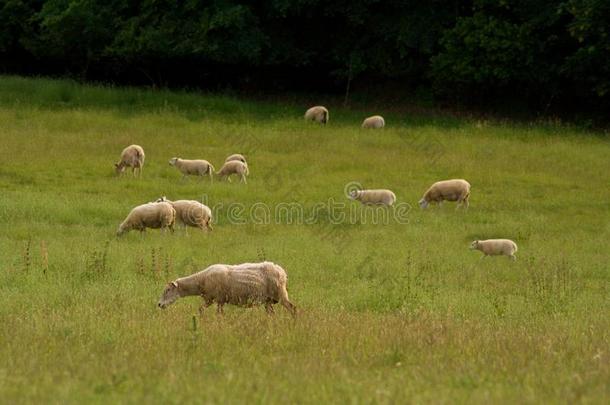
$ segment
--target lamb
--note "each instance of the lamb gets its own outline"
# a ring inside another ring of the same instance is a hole
[[[183,224],[186,232],[187,226],[197,227],[203,231],[205,230],[212,231],[211,220],[212,222],[212,212],[210,208],[200,202],[193,200],[184,200],[170,201],[164,195],[155,202],[166,202],[172,205],[176,212],[176,219]]]
[[[226,162],[217,173],[217,174],[221,179],[225,176],[230,183],[231,181],[230,177],[232,174],[236,174],[240,176],[242,182],[247,183],[246,179],[246,175],[249,175],[249,170],[247,164],[237,160],[234,160]]]
[[[211,182],[212,180],[212,175],[215,170],[213,166],[206,160],[188,160],[175,157],[169,160],[169,164],[177,168],[183,175],[183,179],[185,179],[187,175],[193,175],[200,176],[209,175]]]
[[[142,147],[134,144],[127,147],[122,151],[119,162],[115,164],[115,170],[118,175],[122,174],[127,166],[132,168],[132,174],[135,178],[136,174],[136,170],[138,170],[138,176],[142,177],[141,176],[144,163],[145,159],[145,155],[144,151]]]
[[[515,254],[518,249],[517,245],[514,241],[507,239],[490,239],[486,240],[476,240],[471,243],[470,250],[478,250],[484,253],[481,259],[488,256],[492,256],[503,255],[508,256],[511,260],[515,261],[516,259]]]
[[[120,225],[117,232],[117,237],[133,229],[141,230],[139,232],[144,232],[146,228],[160,228],[165,230],[169,228],[173,233],[176,215],[176,210],[167,202],[162,202],[158,203],[149,203],[137,206],[130,212],[126,218]]]
[[[329,112],[325,107],[321,106],[316,106],[309,108],[306,112],[304,117],[306,121],[312,121],[324,124],[327,124],[329,117]]]
[[[364,120],[361,127],[363,128],[367,128],[378,129],[383,128],[385,125],[385,121],[383,117],[378,115],[377,115],[366,118],[365,120]]]
[[[424,194],[422,198],[419,202],[420,207],[423,209],[427,208],[430,203],[437,203],[440,205],[445,200],[458,202],[456,209],[461,205],[467,209],[470,205],[468,200],[470,195],[471,186],[465,179],[453,179],[434,183]]]
[[[385,205],[390,206],[394,204],[396,200],[396,196],[391,190],[383,189],[377,189],[373,190],[354,190],[349,193],[349,198],[359,201],[363,204],[370,204]]]
[[[247,164],[247,162],[244,156],[240,154],[232,154],[225,159],[225,162],[232,161],[240,161]]]
[[[296,306],[290,302],[287,291],[287,275],[284,269],[275,263],[265,261],[260,263],[245,263],[238,265],[214,264],[201,271],[186,277],[179,278],[167,284],[158,303],[159,307],[163,309],[175,302],[179,298],[189,296],[200,296],[204,299],[199,311],[202,316],[205,308],[216,302],[218,315],[223,313],[223,305],[230,304],[246,307],[251,307],[257,305],[264,305],[268,314],[274,314],[273,304],[280,303],[290,312],[292,316],[296,316]]]

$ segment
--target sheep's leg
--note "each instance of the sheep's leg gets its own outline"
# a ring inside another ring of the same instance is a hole
[[[224,315],[223,306],[225,304],[217,303],[217,314],[220,315]]]
[[[265,305],[265,309],[267,314],[270,315],[274,315],[274,310],[273,306],[271,302],[267,302]]]
[[[288,297],[288,294],[285,287],[281,287],[279,293],[279,302],[289,311],[293,318],[296,317],[296,306],[292,303],[290,301]]]
[[[246,176],[243,174],[241,174],[241,179],[244,184],[247,184]]]
[[[200,316],[203,316],[203,313],[205,309],[212,305],[213,301],[202,297],[204,302],[203,302],[199,308],[199,312]]]
[[[208,231],[212,231],[213,229],[212,224],[211,226],[211,221],[209,220],[206,222],[206,226]]]
[[[511,260],[512,261],[516,261],[516,256],[514,254],[510,254],[512,255],[509,255],[509,257]]]
[[[208,169],[208,173],[211,184],[213,181],[213,176],[212,171],[209,167]]]
[[[228,175],[227,178],[227,182],[231,183],[232,182],[231,177],[231,175]]]

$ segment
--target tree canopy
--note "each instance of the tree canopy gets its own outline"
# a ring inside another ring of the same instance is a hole
[[[472,0],[468,1],[362,0],[262,0],[249,2],[233,0],[0,0],[0,69],[5,72],[32,74],[57,74],[124,83],[185,86],[208,88],[222,86],[341,91],[346,81],[391,81],[406,86],[427,86],[439,98],[468,102],[489,100],[499,96],[526,98],[537,105],[564,100],[593,105],[608,104],[610,89],[610,0]]]

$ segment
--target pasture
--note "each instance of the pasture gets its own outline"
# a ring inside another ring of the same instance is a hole
[[[306,103],[242,100],[229,96],[84,86],[68,81],[0,77],[0,397],[4,403],[321,403],[449,403],[576,403],[608,403],[610,399],[610,142],[607,136],[559,125],[499,123],[378,110],[342,109],[339,104],[313,98]],[[272,260],[288,270],[288,291],[299,312],[295,321],[279,306],[272,318],[261,308],[246,309],[227,306],[222,318],[211,307],[200,319],[196,297],[182,299],[163,311],[155,305],[166,282],[215,264]],[[212,233],[177,228],[173,235],[153,230],[114,237],[118,226],[132,207],[164,195],[171,199],[197,199],[209,205],[216,215]],[[250,171],[247,184],[191,179],[185,180],[167,161],[174,157],[210,160],[217,169],[232,152],[247,155]],[[434,180],[465,177],[473,185],[469,211],[455,210],[451,203],[421,211],[416,203]],[[356,183],[368,188],[392,188],[402,209],[381,212],[346,199],[345,189]],[[142,178],[116,177],[112,168],[123,148],[136,142],[147,152]],[[473,239],[511,238],[520,246],[515,263],[502,256],[478,261],[482,253],[467,249]],[[313,104],[325,104],[331,112],[327,127],[305,123],[301,114]],[[363,117],[384,114],[387,128],[378,131],[359,128]]]

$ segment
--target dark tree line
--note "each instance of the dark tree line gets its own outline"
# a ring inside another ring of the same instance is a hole
[[[425,86],[439,98],[468,103],[482,103],[497,99],[521,99],[540,109],[555,105],[607,106],[610,93],[610,0],[430,0],[426,1],[406,0],[260,0],[256,1],[134,0],[0,0],[0,69],[5,72],[29,74],[55,74],[125,83],[215,88],[227,86],[279,90],[329,90],[342,93],[352,82],[360,86],[387,81],[405,88]]]

